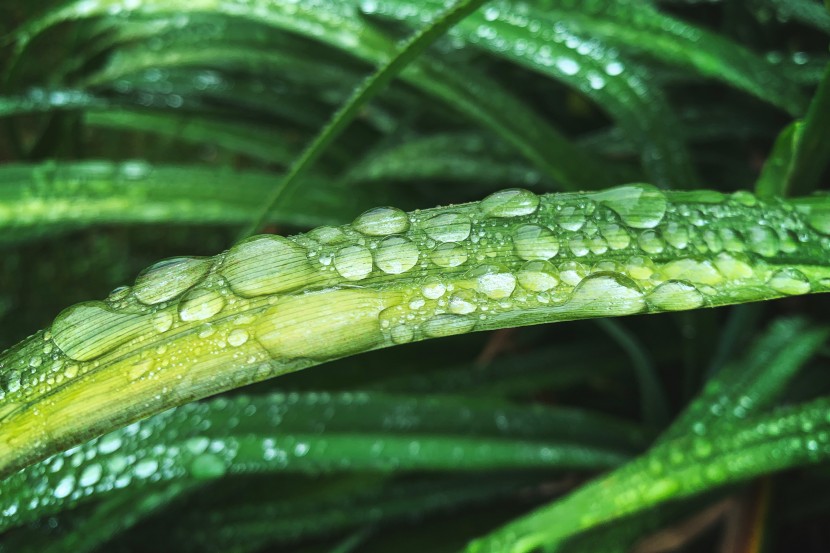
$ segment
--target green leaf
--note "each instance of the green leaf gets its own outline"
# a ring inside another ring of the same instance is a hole
[[[3,232],[0,242],[10,243],[92,225],[159,222],[200,223],[231,225],[249,220],[261,205],[261,199],[273,185],[276,176],[270,173],[190,166],[156,166],[143,161],[116,163],[104,161],[87,161],[75,163],[9,164],[0,167],[0,226]],[[340,222],[360,204],[367,202],[353,195],[351,207],[342,197],[334,196],[323,187],[310,185],[290,203],[282,206],[272,214],[271,220],[301,226]]]
[[[78,446],[6,478],[3,482],[0,509],[6,515],[0,525],[3,529],[71,508],[83,501],[115,493],[129,484],[130,492],[151,484],[216,479],[228,473],[295,472],[316,474],[341,471],[486,470],[521,468],[564,468],[590,470],[615,466],[629,456],[619,444],[630,444],[637,430],[620,424],[610,426],[621,432],[618,438],[602,444],[593,433],[607,436],[599,417],[531,407],[520,407],[501,402],[432,397],[427,399],[356,392],[335,394],[311,392],[215,400],[204,404],[195,403],[158,415]]]
[[[290,238],[264,235],[245,241],[212,258],[176,258],[158,263],[141,274],[133,287],[117,289],[106,301],[85,302],[64,310],[47,331],[37,333],[0,356],[0,418],[0,473],[7,474],[89,437],[193,399],[368,350],[463,333],[557,321],[692,309],[824,291],[828,286],[826,200],[763,203],[744,191],[731,196],[711,191],[665,193],[650,185],[636,184],[595,193],[540,195],[514,188],[495,193],[480,202],[408,213],[390,207],[370,210],[342,228],[324,227]],[[709,221],[704,232],[695,221]],[[789,238],[797,229],[799,241]]]
[[[738,419],[720,424],[710,433],[702,435],[691,434],[669,440],[655,447],[642,457],[584,486],[562,499],[518,519],[471,544],[467,550],[471,553],[525,553],[544,545],[552,545],[574,535],[671,500],[676,500],[769,472],[826,461],[830,454],[827,414],[830,399],[822,399],[749,419]]]
[[[828,66],[805,118],[794,122],[784,129],[778,137],[756,185],[756,190],[759,195],[769,197],[776,195],[805,194],[815,190],[830,158],[830,80],[830,66]]]

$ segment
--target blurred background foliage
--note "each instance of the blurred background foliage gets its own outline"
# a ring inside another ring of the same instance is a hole
[[[829,395],[826,298],[812,295],[762,304],[605,322],[583,321],[435,340],[361,355],[227,394],[283,403],[273,392],[300,394],[307,406],[296,417],[331,418],[332,398],[311,400],[309,394],[368,391],[371,407],[350,416],[347,401],[333,412],[356,426],[313,425],[301,431],[322,440],[353,436],[341,464],[249,469],[203,482],[198,470],[172,483],[106,488],[87,500],[55,505],[56,482],[35,471],[30,482],[36,515],[18,524],[10,512],[0,551],[454,551],[505,522],[582,486],[594,476],[640,453],[691,403],[707,381],[722,378],[737,391],[723,402],[762,394],[758,415],[771,417],[769,409]],[[393,56],[399,41],[427,22],[444,6],[436,0],[83,0],[66,4],[48,0],[6,0],[0,6],[2,89],[0,96],[0,339],[6,348],[45,325],[66,305],[105,295],[157,259],[175,255],[209,255],[228,247],[300,153],[373,68]],[[755,189],[763,170],[793,163],[778,134],[795,120],[830,129],[827,99],[810,100],[827,73],[830,16],[821,3],[810,0],[532,0],[491,2],[434,43],[368,105],[272,213],[267,232],[287,233],[348,221],[365,209],[379,204],[411,209],[481,198],[496,189],[519,185],[539,192],[598,188],[630,181],[649,181],[667,188]],[[550,540],[550,551],[826,551],[830,546],[830,471],[821,463],[767,476],[783,446],[771,442],[756,455],[759,477],[639,511],[565,542]],[[448,447],[385,464],[369,454],[406,434],[408,423],[426,435],[518,448],[507,463],[480,452],[467,457]],[[536,408],[603,419],[555,419],[526,439],[553,450],[568,445],[605,450],[605,462],[527,461],[520,438]],[[815,130],[816,146],[797,168],[816,174],[793,192],[803,194],[826,188],[826,136]],[[136,448],[134,463],[173,440],[160,421]],[[267,430],[268,419],[220,404],[210,416],[221,422],[247,416]],[[688,435],[705,410],[688,413],[660,439]],[[432,409],[444,397],[461,418],[434,429],[449,414]],[[768,388],[761,393],[735,375],[752,374]],[[643,419],[649,405],[663,406],[668,417]],[[653,378],[650,397],[641,397],[642,378]],[[79,476],[92,461],[80,459],[73,469]],[[707,471],[707,460],[691,461],[694,470]]]

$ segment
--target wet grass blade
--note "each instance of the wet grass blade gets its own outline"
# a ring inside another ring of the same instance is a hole
[[[82,502],[115,494],[129,484],[127,493],[162,482],[184,483],[216,479],[229,473],[242,474],[281,472],[320,474],[333,472],[378,471],[385,473],[418,470],[488,470],[530,468],[597,470],[612,467],[627,459],[632,446],[642,439],[636,427],[615,422],[607,426],[620,432],[618,438],[606,441],[597,438],[609,434],[602,417],[506,404],[502,402],[433,397],[426,398],[350,392],[336,394],[311,392],[249,398],[245,396],[185,406],[121,429],[60,454],[3,480],[0,511],[6,514],[0,526],[4,529],[75,507]]]
[[[0,243],[11,243],[92,225],[150,223],[199,223],[231,225],[247,221],[261,206],[261,198],[271,189],[275,177],[272,173],[190,166],[155,165],[142,161],[117,163],[106,161],[86,161],[73,163],[9,164],[0,167],[0,227],[3,231]],[[290,202],[271,214],[271,221],[301,226],[310,226],[343,221],[360,203],[367,204],[353,194],[347,201],[323,187],[308,186]]]
[[[826,199],[764,202],[743,191],[730,196],[710,191],[664,193],[651,186],[637,184],[586,194],[537,195],[521,189],[504,190],[475,203],[408,213],[392,208],[372,209],[344,227],[324,227],[290,238],[266,235],[252,238],[213,258],[177,258],[158,263],[141,274],[133,287],[117,289],[107,300],[83,303],[64,310],[49,328],[8,350],[0,359],[0,418],[0,473],[7,474],[85,439],[192,399],[372,349],[471,332],[557,321],[692,309],[825,291],[830,281],[825,235],[829,233]]]
[[[826,461],[830,453],[826,437],[828,425],[826,414],[830,401],[825,398],[745,420],[735,420],[718,425],[710,434],[698,435],[693,433],[664,442],[639,459],[583,487],[561,500],[535,511],[472,543],[467,550],[471,553],[526,553],[544,545],[550,546],[575,535],[666,502],[687,497],[766,473]]]

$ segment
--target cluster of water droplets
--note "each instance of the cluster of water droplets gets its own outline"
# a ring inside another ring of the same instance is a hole
[[[255,236],[212,258],[173,258],[145,269],[132,287],[116,288],[106,300],[79,304],[62,312],[50,329],[19,345],[0,367],[0,398],[13,395],[20,399],[37,396],[105,365],[115,350],[132,352],[127,358],[117,356],[126,383],[163,378],[166,371],[183,381],[193,365],[211,376],[209,359],[252,370],[239,373],[243,380],[261,379],[276,371],[274,363],[310,363],[384,345],[496,327],[520,313],[530,313],[532,322],[684,309],[821,290],[829,283],[804,267],[787,264],[787,259],[821,258],[830,247],[830,220],[820,208],[782,202],[762,203],[748,193],[687,192],[668,195],[651,186],[634,184],[594,193],[539,196],[523,189],[502,190],[477,203],[407,213],[388,206],[363,212],[351,225],[318,228],[298,237]],[[0,417],[13,411],[17,398],[4,407]]]

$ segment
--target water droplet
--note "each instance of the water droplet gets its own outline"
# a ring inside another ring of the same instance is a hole
[[[113,433],[102,436],[99,440],[98,445],[98,451],[102,454],[109,454],[118,450],[122,444],[122,439],[116,434]]]
[[[135,476],[142,479],[146,479],[155,474],[158,469],[158,461],[152,458],[146,458],[148,459],[143,459],[137,462],[133,468],[133,472]]]
[[[525,289],[534,292],[543,292],[554,288],[558,283],[557,272],[551,263],[547,261],[530,261],[521,268],[518,273],[518,283]]]
[[[476,279],[476,289],[481,293],[492,299],[503,299],[509,297],[514,291],[516,284],[516,278],[513,274],[502,268],[494,266],[482,266],[471,271],[469,276]]]
[[[378,207],[369,210],[357,217],[351,225],[357,231],[365,235],[374,236],[385,236],[404,232],[409,229],[410,224],[407,214],[401,210],[393,207]]]
[[[70,307],[59,314],[52,326],[53,341],[69,357],[78,361],[85,361],[93,359],[114,349],[135,337],[148,327],[149,319],[148,315],[125,314],[114,311],[101,302],[87,302]]]
[[[308,232],[307,236],[313,240],[325,245],[328,245],[340,243],[346,240],[347,236],[339,228],[328,226],[320,226]]]
[[[584,265],[578,262],[573,261],[564,263],[559,266],[559,276],[561,281],[570,286],[576,286],[584,279],[588,272]]]
[[[513,240],[515,249],[518,256],[523,259],[528,261],[537,260],[546,260],[556,256],[559,250],[559,242],[555,235],[547,228],[536,225],[523,225],[517,229]]]
[[[450,268],[459,266],[463,264],[467,261],[468,257],[466,250],[461,244],[453,243],[445,243],[437,246],[433,249],[430,255],[431,261],[439,267]]]
[[[433,277],[427,280],[422,287],[422,294],[428,299],[436,300],[443,296],[446,291],[446,286],[439,280]]]
[[[695,309],[703,305],[704,301],[704,297],[691,283],[683,281],[667,281],[657,287],[648,294],[647,299],[649,303],[658,309],[667,311]]]
[[[475,294],[472,290],[461,290],[450,297],[448,304],[448,311],[453,314],[464,315],[472,313],[478,309]]]
[[[778,238],[772,229],[762,226],[756,226],[749,229],[746,234],[747,243],[751,251],[766,257],[771,257],[777,254],[779,250],[779,243]]]
[[[599,229],[601,234],[607,242],[609,247],[614,250],[618,250],[623,249],[629,246],[631,240],[630,236],[625,228],[614,223],[601,223]]]
[[[810,283],[806,276],[798,270],[789,268],[785,268],[777,271],[771,276],[767,283],[769,287],[778,292],[788,295],[798,295],[808,293],[811,289]]]
[[[207,319],[219,313],[225,307],[225,300],[222,295],[215,291],[203,289],[195,289],[187,293],[181,300],[178,307],[178,313],[182,321],[198,321]]]
[[[102,473],[102,469],[101,465],[97,463],[90,464],[83,471],[79,479],[78,484],[83,487],[91,486],[95,484],[100,480]]]
[[[593,198],[601,202],[614,211],[627,226],[639,229],[647,229],[656,227],[662,220],[667,208],[667,200],[664,193],[652,185],[646,184],[629,184],[592,194]]]
[[[648,230],[641,233],[638,239],[638,245],[646,254],[660,254],[664,249],[665,245],[655,231],[651,230]]]
[[[586,224],[587,220],[583,212],[574,206],[564,206],[556,214],[556,221],[559,226],[566,230],[577,232]]]
[[[465,333],[471,331],[474,327],[476,321],[474,317],[452,314],[444,314],[434,317],[427,321],[421,326],[421,330],[429,337],[441,337],[455,335]]]
[[[675,221],[669,221],[662,230],[663,239],[670,245],[678,249],[683,249],[687,247],[689,239],[689,234],[686,226]]]
[[[699,284],[715,285],[720,283],[725,279],[722,275],[709,260],[699,260],[687,258],[670,261],[661,267],[661,271],[667,280],[684,280]]]
[[[151,305],[163,302],[175,298],[200,281],[207,273],[211,265],[211,260],[206,258],[198,258],[178,257],[161,261],[149,267],[140,273],[136,280],[133,290],[137,299],[143,303]]]
[[[578,234],[568,239],[568,246],[572,254],[577,257],[583,257],[587,255],[590,251],[586,240],[584,236]]]
[[[165,332],[171,328],[173,323],[173,316],[170,312],[166,311],[160,311],[153,315],[152,320],[153,327],[159,332],[161,333]]]
[[[413,330],[409,327],[405,325],[398,325],[392,329],[390,333],[392,340],[395,344],[402,344],[411,342],[414,337]]]
[[[225,462],[217,455],[209,453],[198,456],[194,458],[190,465],[190,471],[192,476],[196,479],[211,479],[221,477],[226,473],[227,469]]]
[[[378,247],[375,253],[374,260],[376,265],[384,272],[388,274],[401,274],[411,269],[417,262],[419,258],[419,252],[417,246],[412,242],[406,238],[398,236],[392,236],[383,240]]]
[[[739,280],[753,277],[754,272],[751,266],[743,259],[735,255],[722,253],[715,257],[715,266],[724,277],[730,280]]]
[[[368,276],[371,272],[373,267],[373,261],[372,256],[368,249],[362,246],[354,245],[343,248],[336,253],[334,263],[335,268],[340,275],[344,278],[351,281],[361,280]]]
[[[540,200],[538,196],[532,192],[522,189],[515,188],[513,189],[508,189],[493,193],[480,202],[479,207],[482,212],[485,216],[502,218],[523,216],[533,214],[538,208]]]
[[[237,328],[230,332],[227,339],[228,343],[232,346],[237,347],[241,346],[246,343],[249,337],[247,330]]]
[[[806,223],[815,230],[826,235],[830,235],[830,208],[828,208],[823,204],[819,203],[814,205],[806,205],[809,209],[806,215]]]
[[[264,235],[252,237],[233,246],[226,255],[221,272],[235,293],[245,297],[251,297],[293,290],[307,284],[315,272],[308,260],[305,250],[293,242],[281,236]]]
[[[621,275],[609,273],[596,273],[585,278],[575,289],[570,299],[564,308],[570,313],[577,314],[582,317],[603,316],[616,316],[632,314],[641,312],[645,307],[645,302],[643,294],[637,285],[630,279]]]
[[[556,60],[555,64],[558,69],[564,74],[569,76],[574,75],[579,71],[580,65],[574,60],[570,58],[565,57],[561,57]]]
[[[75,485],[75,480],[74,476],[70,475],[61,479],[55,487],[53,493],[54,497],[58,499],[62,499],[70,495],[74,489]]]
[[[471,230],[471,221],[466,215],[458,213],[441,213],[423,222],[422,227],[427,236],[437,242],[460,242],[465,240],[469,237]]]

